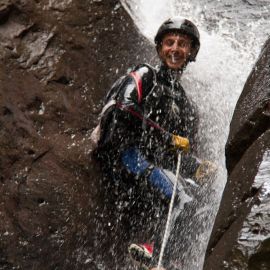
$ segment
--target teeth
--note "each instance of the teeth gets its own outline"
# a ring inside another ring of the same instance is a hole
[[[178,55],[175,53],[174,52],[171,56],[171,60],[173,64],[174,62],[174,64],[178,62],[180,59],[179,55]]]
[[[177,61],[175,57],[175,54],[172,54],[172,62],[174,63],[178,62]]]

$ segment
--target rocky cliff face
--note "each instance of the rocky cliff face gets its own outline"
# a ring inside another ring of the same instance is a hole
[[[270,38],[265,44],[260,56],[247,81],[237,104],[230,127],[230,132],[226,148],[226,158],[228,173],[228,181],[226,185],[208,248],[204,269],[210,270],[227,269],[246,269],[255,270],[270,269],[270,226],[269,228],[270,218],[269,214],[270,210],[269,202],[270,192],[269,184],[270,178]]]
[[[83,1],[79,0],[1,0],[0,8],[0,146],[0,269],[96,269],[95,245],[99,239],[95,232],[105,223],[105,219],[93,217],[99,211],[96,207],[102,200],[98,170],[89,158],[89,135],[96,122],[101,105],[100,101],[114,80],[126,72],[129,67],[148,60],[154,54],[154,50],[138,33],[131,20],[117,0],[106,1],[98,0]]]

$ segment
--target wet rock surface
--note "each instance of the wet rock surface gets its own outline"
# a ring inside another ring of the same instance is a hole
[[[269,203],[270,189],[269,191],[270,168],[269,158],[270,154],[270,113],[269,109],[270,99],[270,39],[265,44],[261,54],[248,79],[241,95],[238,101],[230,127],[230,132],[226,148],[226,156],[228,172],[228,181],[225,188],[222,199],[208,247],[208,251],[206,255],[204,269],[210,270],[223,269],[248,269],[252,270],[259,269],[270,269],[269,252],[269,243],[270,237],[269,224],[270,220],[269,215],[270,208]]]
[[[0,269],[97,269],[96,243],[102,239],[95,235],[105,221],[99,214],[97,205],[101,205],[103,189],[98,168],[89,157],[90,150],[89,135],[96,123],[101,106],[101,99],[114,81],[130,67],[150,59],[155,54],[154,50],[138,33],[131,20],[118,1],[94,1],[62,0],[44,1],[24,0],[13,1],[5,0],[0,3],[0,160],[0,187],[1,191],[0,206]]]
[[[262,53],[254,68],[254,72],[251,73],[246,83],[243,91],[238,101],[230,127],[230,132],[226,148],[226,163],[229,173],[230,173],[248,147],[267,130],[270,128],[269,120],[270,110],[270,91],[269,83],[270,79],[269,70],[270,48],[270,42],[268,41],[262,50]]]

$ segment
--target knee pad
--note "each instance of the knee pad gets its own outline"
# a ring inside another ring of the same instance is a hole
[[[136,175],[140,175],[144,173],[147,168],[148,168],[150,164],[144,158],[141,154],[139,150],[135,148],[129,148],[123,152],[121,157],[122,161],[122,163],[127,170],[132,173]]]
[[[159,168],[154,168],[149,176],[149,180],[154,187],[155,187],[163,193],[167,198],[171,198],[173,191],[173,183],[171,180],[163,170]]]

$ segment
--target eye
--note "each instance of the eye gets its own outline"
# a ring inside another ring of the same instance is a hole
[[[164,42],[165,45],[168,46],[172,46],[174,44],[174,40],[172,39],[166,39]]]
[[[190,42],[188,42],[184,40],[180,40],[178,43],[178,46],[182,48],[190,48],[191,46]]]

